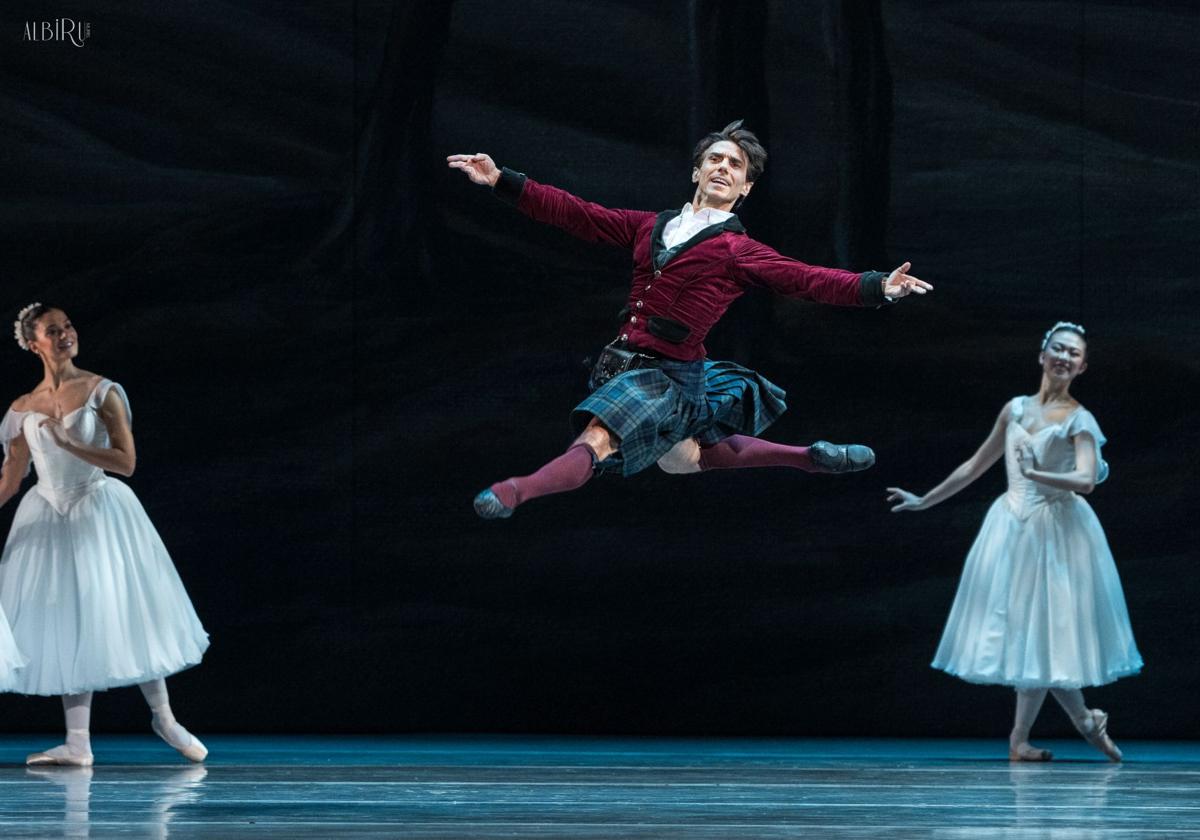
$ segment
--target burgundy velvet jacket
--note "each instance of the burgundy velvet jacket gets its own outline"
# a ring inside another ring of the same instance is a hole
[[[749,237],[736,216],[705,230],[671,250],[664,247],[662,236],[666,223],[681,211],[651,212],[605,208],[505,168],[493,191],[532,218],[558,227],[582,239],[633,249],[632,285],[618,339],[672,360],[693,361],[705,358],[704,337],[734,301],[752,286],[763,286],[785,296],[844,306],[876,306],[885,303],[881,285],[887,274],[880,272],[853,273],[843,270],[811,266],[785,256]]]

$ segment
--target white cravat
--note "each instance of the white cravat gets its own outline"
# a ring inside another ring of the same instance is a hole
[[[689,201],[683,207],[680,215],[669,221],[666,225],[663,232],[663,243],[668,248],[672,248],[679,244],[688,240],[704,229],[714,225],[722,224],[736,214],[711,208],[705,208],[697,212],[693,211],[692,205]]]

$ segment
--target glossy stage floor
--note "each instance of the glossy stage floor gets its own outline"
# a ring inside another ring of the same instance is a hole
[[[1200,743],[1126,743],[1126,764],[1110,765],[1081,742],[1044,742],[1057,756],[1052,764],[1008,764],[1002,741],[670,739],[594,739],[498,737],[209,737],[210,761],[189,767],[151,737],[96,736],[97,767],[85,769],[25,769],[23,754],[48,745],[45,738],[0,736],[0,837],[338,838],[823,838],[1125,838],[1200,837]]]

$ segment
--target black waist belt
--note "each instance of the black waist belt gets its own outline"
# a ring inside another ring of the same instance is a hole
[[[665,341],[676,344],[684,342],[690,336],[691,330],[687,325],[672,319],[660,316],[649,316],[646,320],[646,330],[656,337]],[[626,323],[631,310],[627,305],[619,312],[617,320],[619,327],[623,327]]]

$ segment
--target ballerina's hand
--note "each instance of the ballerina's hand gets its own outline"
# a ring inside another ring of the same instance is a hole
[[[488,186],[495,186],[501,174],[499,169],[487,154],[480,153],[471,155],[456,154],[447,157],[448,167],[462,170],[474,184]]]
[[[1027,477],[1036,467],[1032,445],[1027,441],[1023,441],[1015,446],[1015,453],[1017,458],[1019,470],[1023,476]]]
[[[914,511],[921,510],[920,505],[923,498],[897,487],[888,487],[889,496],[887,498],[887,502],[900,502],[890,510],[893,512]]]
[[[49,432],[55,443],[62,447],[68,446],[72,441],[67,434],[60,418],[48,417],[39,423],[39,428],[48,428]]]
[[[883,283],[883,294],[893,299],[898,299],[913,293],[922,295],[933,289],[932,285],[906,273],[911,267],[911,263],[906,261],[889,275]]]

